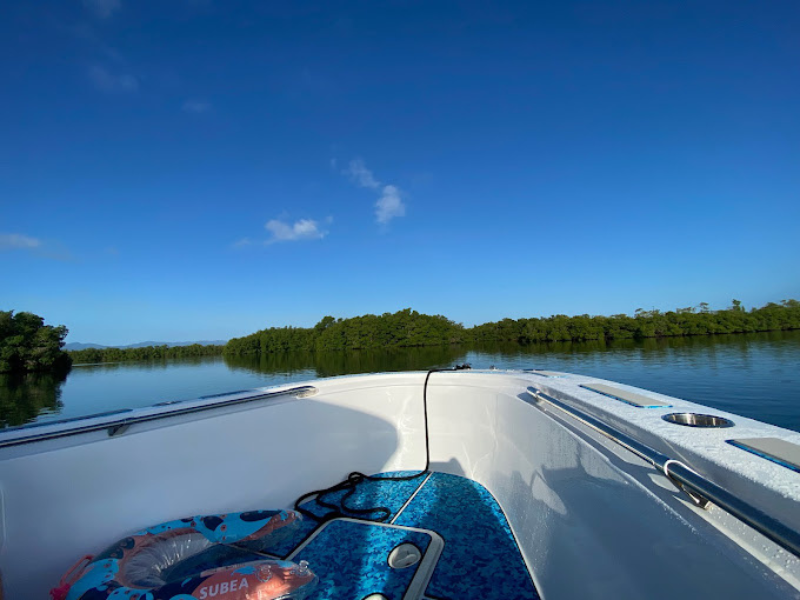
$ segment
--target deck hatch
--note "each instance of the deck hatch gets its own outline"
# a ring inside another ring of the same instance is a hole
[[[751,438],[749,439],[736,439],[726,440],[729,444],[754,454],[800,473],[800,445],[795,444],[778,438]]]
[[[671,405],[640,394],[628,391],[603,384],[582,384],[581,387],[600,394],[639,408],[666,408],[671,407]]]
[[[346,518],[324,522],[310,538],[292,553],[288,559],[296,563],[304,559],[319,578],[318,589],[312,594],[312,598],[325,598],[331,600],[378,598],[383,597],[389,600],[420,597],[438,561],[444,544],[441,538],[433,532],[381,523],[377,523]],[[398,547],[411,546],[417,551],[420,559],[402,568],[394,568],[389,559]]]

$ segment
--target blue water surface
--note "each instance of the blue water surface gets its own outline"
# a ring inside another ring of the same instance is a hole
[[[220,357],[152,362],[75,366],[64,382],[32,380],[13,384],[0,382],[0,406],[26,407],[27,413],[15,408],[7,425],[74,417],[112,410],[147,406],[160,402],[351,373],[418,370],[467,362],[475,368],[538,368],[590,375],[633,385],[800,431],[800,331],[602,343],[563,343],[522,346],[516,344],[328,353],[292,353],[254,357]]]

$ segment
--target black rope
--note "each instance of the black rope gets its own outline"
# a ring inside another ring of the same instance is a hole
[[[423,388],[423,416],[425,440],[426,459],[424,468],[418,472],[412,474],[399,476],[391,476],[369,475],[356,471],[350,473],[345,480],[327,488],[311,491],[299,497],[294,504],[294,509],[306,517],[321,523],[335,518],[348,517],[361,518],[372,521],[385,522],[391,517],[392,513],[388,507],[378,506],[363,508],[348,506],[347,502],[354,494],[360,484],[366,481],[407,481],[419,478],[429,473],[430,457],[427,400],[428,381],[432,373],[464,370],[472,368],[467,364],[446,368],[436,368],[428,371],[425,378]],[[311,498],[315,498],[316,504],[331,511],[321,517],[299,505]],[[324,499],[331,494],[342,491],[346,493],[335,503],[329,502]]]

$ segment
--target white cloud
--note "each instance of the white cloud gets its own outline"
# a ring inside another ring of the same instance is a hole
[[[292,224],[276,219],[267,222],[265,227],[273,236],[264,243],[270,243],[286,241],[295,241],[321,239],[327,235],[327,231],[322,230],[317,221],[309,219],[301,219]]]
[[[42,242],[38,239],[23,235],[17,234],[0,234],[0,250],[13,249],[25,249],[27,250],[40,248],[42,246]]]
[[[83,0],[84,6],[93,12],[98,18],[108,18],[115,12],[121,9],[121,0]]]
[[[390,185],[386,185],[383,189],[381,196],[375,204],[376,212],[376,220],[381,224],[386,224],[394,218],[404,216],[406,207],[401,198],[400,191],[396,186]]]
[[[199,100],[187,100],[182,106],[182,111],[197,114],[201,114],[210,111],[212,107],[211,103],[205,101]]]
[[[380,191],[381,195],[375,204],[376,218],[378,223],[383,225],[388,224],[393,218],[405,216],[406,207],[402,199],[402,193],[397,186],[388,184],[384,185],[374,177],[373,173],[366,167],[362,159],[358,158],[350,161],[348,168],[342,174],[348,175],[353,182],[362,187]]]
[[[99,66],[95,66],[89,69],[89,78],[98,90],[108,93],[129,93],[136,92],[139,87],[138,80],[133,76],[128,74],[116,75],[111,73],[105,68]]]
[[[361,159],[355,159],[350,161],[348,168],[343,171],[343,173],[349,175],[352,181],[361,187],[373,189],[377,189],[380,187],[381,183],[375,179],[371,171],[367,169],[363,160]]]

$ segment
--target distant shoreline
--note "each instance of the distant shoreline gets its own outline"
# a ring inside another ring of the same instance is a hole
[[[456,348],[464,346],[468,349],[478,348],[483,349],[485,345],[497,344],[527,348],[539,346],[556,346],[560,344],[588,344],[595,343],[610,344],[627,341],[642,342],[649,340],[699,339],[718,337],[733,337],[747,335],[800,331],[800,328],[774,330],[728,333],[691,334],[684,335],[664,336],[649,338],[637,338],[590,340],[564,340],[523,343],[504,341],[489,341],[485,340],[477,341],[456,342],[445,346]],[[426,346],[381,348],[367,348],[319,351],[313,350],[289,350],[285,353],[314,354],[318,352],[323,353],[398,351],[414,349],[434,348],[438,345],[430,345]],[[76,368],[122,365],[134,362],[151,363],[157,361],[179,360],[184,357],[165,357],[160,359],[130,359],[111,361],[89,362],[90,363],[76,362],[71,367]],[[225,357],[224,350],[217,354],[211,354],[187,358]],[[260,354],[234,355],[227,354],[232,358],[245,358],[250,357],[257,358]]]
[[[669,338],[799,330],[800,326],[800,301],[786,300],[746,311],[735,299],[731,308],[711,312],[707,304],[666,312],[637,310],[634,317],[623,314],[608,316],[575,316],[557,315],[545,318],[507,319],[467,328],[440,315],[424,315],[410,309],[379,315],[367,315],[346,319],[324,318],[312,328],[283,327],[265,329],[244,337],[231,339],[224,345],[149,346],[145,347],[89,349],[68,351],[75,364],[107,364],[113,362],[140,361],[225,355],[234,356],[258,355],[288,352],[322,352],[348,350],[367,350],[455,345],[486,342],[514,343],[524,346],[538,343],[604,341],[632,339]]]

